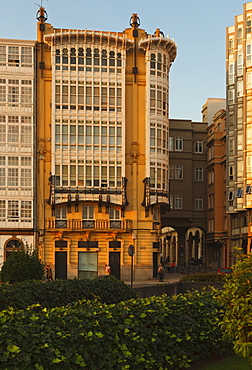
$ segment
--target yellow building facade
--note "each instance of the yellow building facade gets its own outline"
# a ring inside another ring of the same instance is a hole
[[[129,246],[134,245],[134,278],[139,280],[151,278],[156,275],[159,259],[160,221],[160,206],[169,202],[168,157],[169,123],[169,75],[171,64],[176,59],[176,43],[157,29],[153,35],[149,35],[141,28],[138,16],[134,13],[131,18],[130,27],[121,32],[58,29],[46,22],[46,10],[41,7],[38,13],[36,57],[37,136],[37,237],[41,258],[52,266],[56,278],[91,278],[105,273],[104,264],[110,264],[112,275],[123,280],[130,280],[131,258],[128,253]]]

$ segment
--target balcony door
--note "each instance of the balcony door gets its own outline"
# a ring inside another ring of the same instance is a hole
[[[109,264],[111,268],[111,275],[115,277],[116,279],[120,280],[120,252],[109,252]]]
[[[67,279],[67,251],[56,251],[55,254],[55,279],[59,279],[62,280]]]

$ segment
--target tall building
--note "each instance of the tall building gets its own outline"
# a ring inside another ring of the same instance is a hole
[[[42,259],[53,267],[56,278],[93,277],[104,272],[104,265],[109,263],[113,275],[124,280],[130,278],[131,258],[128,253],[128,246],[134,245],[134,273],[136,279],[146,279],[155,276],[160,254],[159,244],[161,223],[160,206],[169,203],[168,151],[169,123],[168,111],[170,67],[176,56],[176,43],[157,29],[152,36],[141,29],[138,15],[132,14],[130,27],[121,32],[112,32],[88,30],[59,29],[46,22],[47,14],[42,6],[38,12],[37,62],[36,74],[37,100],[37,190],[38,200],[37,225],[39,246]]]
[[[35,42],[33,41],[0,39],[0,266],[14,248],[23,245],[35,246],[34,231],[34,211],[36,202],[34,202],[34,146],[35,124],[34,116],[35,112],[34,105],[34,54]]]
[[[212,124],[207,127],[207,202],[207,225],[208,223],[206,238],[206,265],[216,269],[222,267],[229,267],[231,263],[230,256],[230,245],[228,235],[229,218],[226,212],[226,109],[221,109],[214,114]]]
[[[230,241],[232,250],[236,247],[241,247],[245,254],[251,250],[251,246],[252,194],[252,93],[252,6],[252,2],[243,5],[243,14],[235,16],[234,25],[227,28],[226,37],[226,71],[227,79],[226,83],[227,87],[227,190],[227,210],[230,214],[231,230]]]
[[[220,98],[208,98],[205,103],[202,107],[202,112],[201,110],[202,116],[202,122],[207,123],[209,127],[211,125],[212,125],[216,112],[217,112],[222,109],[226,109],[226,99]]]
[[[207,214],[206,181],[206,151],[207,133],[206,135],[207,124],[202,122],[193,122],[189,120],[169,119],[169,158],[170,198],[170,210],[163,206],[162,223],[162,256],[171,260],[175,260],[178,265],[188,265],[191,258],[196,260],[202,258],[205,262],[205,240],[207,228],[206,218]]]

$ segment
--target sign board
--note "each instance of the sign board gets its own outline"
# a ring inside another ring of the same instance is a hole
[[[135,252],[134,249],[134,245],[130,245],[128,248],[128,252],[129,256],[134,256]]]

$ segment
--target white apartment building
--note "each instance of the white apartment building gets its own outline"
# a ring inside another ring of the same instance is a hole
[[[30,245],[34,245],[34,133],[35,124],[34,117],[34,50],[35,42],[22,40],[0,39],[0,266],[11,251],[21,243]]]

